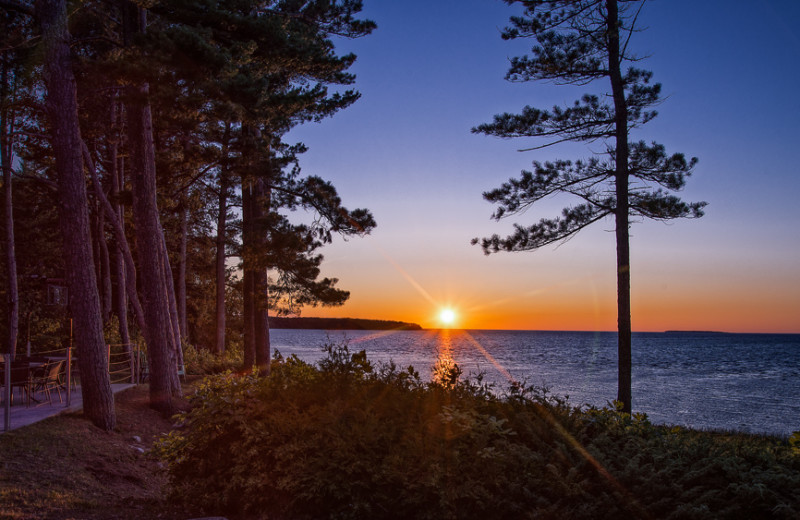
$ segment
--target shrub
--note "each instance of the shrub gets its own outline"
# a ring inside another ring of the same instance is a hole
[[[202,375],[217,374],[238,369],[242,364],[242,357],[240,352],[227,350],[221,355],[215,355],[206,348],[198,347],[185,343],[183,349],[184,363],[187,373],[197,375]]]
[[[183,427],[163,439],[157,449],[169,464],[172,498],[192,512],[245,518],[340,519],[413,519],[624,518],[790,518],[799,515],[800,461],[785,441],[750,436],[713,434],[654,426],[642,415],[627,415],[611,409],[577,409],[541,390],[516,385],[500,396],[479,380],[461,381],[453,368],[431,383],[424,383],[413,368],[401,370],[391,364],[374,367],[363,352],[351,353],[345,345],[327,346],[327,357],[315,367],[296,359],[276,357],[270,376],[221,374],[204,380],[193,399],[193,409],[182,417]]]

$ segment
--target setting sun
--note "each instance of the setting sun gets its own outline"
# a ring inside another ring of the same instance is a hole
[[[451,309],[447,308],[441,310],[439,314],[439,319],[443,325],[448,326],[453,325],[456,319],[456,313]]]

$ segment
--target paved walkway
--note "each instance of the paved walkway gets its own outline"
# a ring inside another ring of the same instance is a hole
[[[72,390],[70,406],[66,406],[66,393],[62,391],[63,403],[59,403],[57,394],[53,395],[52,404],[48,404],[47,402],[37,403],[32,402],[30,407],[26,406],[17,399],[15,405],[10,408],[10,430],[17,429],[35,423],[52,416],[67,412],[74,412],[82,410],[82,396],[80,387]],[[0,434],[6,431],[5,418],[5,402],[1,402],[0,407],[0,422],[3,426],[0,430]],[[134,384],[124,383],[126,384],[112,384],[112,392],[117,393],[128,388],[135,386]]]

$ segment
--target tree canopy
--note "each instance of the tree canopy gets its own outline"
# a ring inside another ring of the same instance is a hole
[[[242,350],[245,336],[256,334],[241,318],[248,301],[259,332],[258,356],[269,352],[267,313],[298,312],[303,305],[341,305],[350,294],[336,286],[337,279],[320,277],[321,247],[335,236],[367,234],[376,224],[368,209],[346,209],[334,186],[317,172],[308,175],[300,168],[303,143],[284,143],[285,133],[295,125],[327,118],[359,99],[350,68],[356,56],[337,52],[335,39],[363,37],[374,31],[375,23],[358,18],[361,0],[275,0],[134,2],[94,0],[74,5],[62,40],[69,45],[69,60],[64,69],[74,76],[78,140],[68,147],[87,197],[84,203],[91,230],[85,244],[93,258],[82,263],[94,269],[101,316],[110,335],[125,344],[143,333],[151,363],[167,366],[165,373],[151,372],[167,410],[183,341],[212,347],[217,328],[228,332],[228,346]],[[41,51],[39,19],[50,12],[48,5],[12,0],[2,0],[5,33],[2,38],[3,66],[2,157],[15,153],[15,160],[2,163],[26,203],[13,207],[14,226],[27,235],[17,242],[21,284],[20,305],[33,336],[53,326],[46,320],[57,319],[36,303],[41,300],[26,276],[35,271],[46,277],[60,266],[40,266],[48,258],[63,260],[56,246],[47,240],[57,222],[48,211],[32,215],[27,209],[51,199],[60,179],[53,165],[57,150],[43,112],[49,94],[42,80],[48,64]],[[292,222],[291,211],[300,209],[311,213],[310,223]],[[216,299],[222,299],[223,321],[213,319]],[[47,227],[32,237],[25,232],[43,221]],[[228,263],[231,255],[241,259],[237,269]],[[252,274],[256,284],[242,283]]]

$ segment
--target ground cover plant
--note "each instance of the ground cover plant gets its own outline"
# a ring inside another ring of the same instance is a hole
[[[343,345],[326,347],[328,356],[314,367],[295,358],[276,359],[269,377],[225,375],[213,376],[200,385],[181,427],[158,443],[157,451],[169,464],[171,499],[180,507],[198,514],[223,514],[231,518],[353,519],[368,518],[396,519],[641,518],[797,518],[800,514],[800,456],[787,440],[728,433],[702,432],[652,425],[645,416],[624,414],[612,409],[581,409],[541,391],[517,385],[502,393],[477,379],[462,380],[458,366],[442,364],[430,383],[423,381],[414,369],[372,365],[363,352],[352,353]]]

